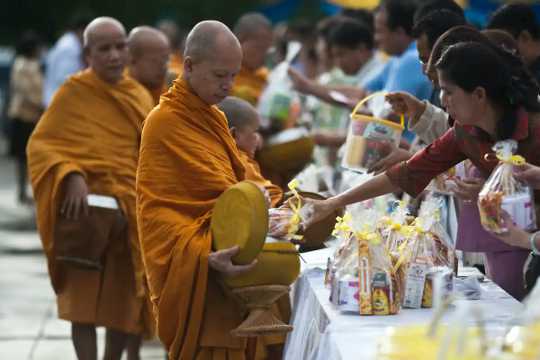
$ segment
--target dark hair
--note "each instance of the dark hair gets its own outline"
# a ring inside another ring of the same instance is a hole
[[[498,29],[485,29],[480,32],[487,37],[491,41],[495,44],[512,53],[517,56],[519,53],[518,45],[516,40],[511,34],[506,31]]]
[[[430,49],[432,48],[438,38],[447,31],[452,28],[458,26],[465,25],[466,23],[464,18],[457,13],[446,10],[438,10],[429,13],[429,14],[421,18],[415,25],[413,29],[413,37],[418,38],[424,34],[426,35]]]
[[[423,18],[433,11],[446,10],[454,13],[460,16],[465,20],[464,14],[464,10],[453,0],[429,0],[418,6],[417,10],[414,14],[414,18],[413,20],[414,24],[418,23]]]
[[[517,123],[516,111],[522,107],[528,111],[536,112],[540,110],[540,105],[538,101],[539,87],[519,58],[492,44],[486,44],[475,42],[463,42],[451,46],[447,48],[436,65],[437,69],[442,72],[443,76],[466,92],[471,92],[478,87],[484,88],[487,96],[492,102],[502,107],[504,112],[502,119],[497,125],[496,132],[497,140],[509,139],[514,133]]]
[[[471,26],[467,25],[455,27],[447,31],[439,37],[433,46],[431,51],[430,58],[427,65],[427,71],[430,72],[431,70],[439,60],[443,52],[450,46],[462,42],[489,42],[489,39],[479,31]]]
[[[41,40],[37,33],[32,30],[27,31],[23,32],[16,46],[16,54],[22,56],[29,58],[36,57],[38,48],[41,44]]]
[[[488,24],[488,29],[501,29],[507,31],[517,38],[522,31],[528,31],[534,39],[538,39],[540,36],[540,29],[533,10],[532,7],[526,4],[509,4],[504,6],[503,6],[493,14]]]
[[[390,30],[395,30],[401,27],[405,32],[405,33],[412,36],[413,20],[413,16],[416,10],[416,4],[411,0],[384,0],[379,7],[379,11],[384,10],[387,15],[387,24]]]
[[[339,15],[335,15],[328,17],[324,18],[319,21],[316,26],[316,32],[318,37],[322,37],[326,42],[329,42],[329,38],[330,34],[336,26],[347,18],[343,16]]]
[[[329,42],[331,46],[338,46],[351,49],[357,48],[361,45],[363,45],[368,49],[372,49],[374,44],[373,35],[369,28],[357,20],[351,19],[346,19],[338,24],[331,32],[329,38]]]
[[[91,11],[82,9],[75,12],[70,18],[68,22],[68,29],[75,31],[83,31],[86,27],[94,18],[94,17]]]
[[[339,14],[344,17],[352,18],[362,22],[363,23],[369,28],[372,33],[374,30],[374,20],[373,13],[364,9],[357,9],[343,8]]]

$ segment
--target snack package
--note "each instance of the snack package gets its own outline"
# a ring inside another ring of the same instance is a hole
[[[269,209],[269,228],[268,235],[274,238],[290,241],[292,240],[301,241],[304,237],[297,234],[300,229],[300,225],[304,214],[307,209],[302,209],[302,201],[297,191],[298,182],[295,178],[287,185],[293,194],[293,201],[289,201],[280,207]]]
[[[351,114],[351,121],[344,149],[344,154],[342,162],[342,167],[352,170],[364,173],[372,166],[386,155],[393,146],[398,146],[404,126],[404,119],[402,118],[401,124],[371,116],[363,115],[357,113],[364,103],[375,96],[380,96],[386,94],[383,92],[378,92],[371,95],[359,102]]]
[[[531,188],[523,182],[517,179],[513,173],[513,166],[525,163],[525,159],[518,155],[514,155],[517,150],[517,142],[514,140],[504,140],[496,143],[493,148],[500,162],[486,182],[479,195],[478,204],[482,225],[488,231],[499,234],[509,231],[503,223],[502,210],[506,211],[517,226],[525,230],[534,230],[536,227],[536,219],[534,203]]]

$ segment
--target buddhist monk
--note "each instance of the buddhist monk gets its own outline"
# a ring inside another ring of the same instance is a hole
[[[138,350],[141,334],[152,334],[153,319],[148,310],[144,273],[138,240],[135,210],[135,180],[140,136],[144,119],[153,106],[153,100],[144,87],[134,80],[124,76],[124,69],[128,61],[126,33],[122,24],[113,18],[101,17],[90,22],[84,33],[84,53],[90,68],[69,78],[61,87],[36,127],[27,147],[30,175],[37,207],[38,228],[47,258],[52,285],[56,293],[59,318],[72,322],[72,339],[78,359],[97,360],[96,326],[106,326],[106,340],[105,359],[120,359],[127,342],[129,360],[139,359]],[[100,258],[100,267],[90,269],[61,258],[58,253],[67,244],[79,242],[91,235],[92,243],[99,244],[106,240],[107,246]],[[64,228],[71,228],[70,237],[60,236]],[[115,216],[111,218],[99,217],[103,210]]]
[[[246,178],[244,165],[234,140],[229,131],[226,116],[214,105],[225,99],[231,90],[235,76],[241,70],[242,50],[236,37],[225,25],[216,21],[205,21],[196,25],[188,35],[185,48],[183,76],[175,81],[169,92],[161,97],[160,103],[146,119],[141,142],[141,148],[137,178],[137,209],[142,251],[156,317],[159,337],[168,349],[170,360],[228,359],[233,360],[265,358],[257,340],[231,336],[230,331],[239,325],[243,319],[243,314],[237,302],[219,284],[220,278],[250,271],[257,264],[234,265],[230,259],[239,251],[238,247],[212,252],[212,237],[210,227],[213,206],[220,195],[231,186]]]
[[[258,13],[248,13],[239,18],[234,27],[234,32],[241,43],[243,54],[242,68],[235,80],[232,94],[256,105],[262,92],[267,84],[268,70],[264,65],[266,55],[272,44],[273,38],[272,26],[270,21],[263,15]]]
[[[240,152],[241,159],[246,170],[245,176],[247,180],[250,180],[265,188],[268,192],[271,199],[271,205],[274,206],[283,198],[283,192],[281,188],[273,184],[261,175],[260,167],[255,158],[255,153],[262,143],[261,135],[258,132],[260,125],[259,115],[256,110],[251,104],[244,100],[230,95],[217,106],[225,115],[227,119],[230,131]]]
[[[168,38],[160,31],[148,26],[140,26],[131,30],[128,37],[128,47],[130,56],[129,67],[129,75],[145,87],[151,94],[156,105],[159,101],[159,97],[168,89],[167,80],[168,64],[171,51]]]

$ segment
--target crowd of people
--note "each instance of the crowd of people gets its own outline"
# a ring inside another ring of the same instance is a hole
[[[79,360],[97,360],[96,326],[107,328],[105,359],[120,359],[125,350],[128,360],[139,359],[140,341],[157,336],[172,359],[281,359],[286,338],[283,334],[245,338],[230,334],[245,318],[245,311],[222,284],[222,278],[248,273],[257,268],[257,261],[241,265],[233,261],[240,247],[214,250],[210,223],[215,202],[227,189],[247,179],[264,190],[270,208],[282,203],[289,181],[309,164],[329,173],[324,200],[305,199],[312,214],[302,220],[305,229],[345,206],[390,193],[421,198],[431,180],[463,161],[468,176],[456,180],[453,192],[458,208],[456,248],[464,252],[483,253],[487,276],[520,301],[534,285],[540,270],[540,240],[536,234],[519,229],[508,220],[509,233],[493,234],[482,227],[476,198],[498,162],[486,157],[497,140],[514,139],[527,163],[518,167],[516,176],[540,191],[540,24],[529,4],[503,5],[492,16],[486,30],[468,25],[462,8],[451,0],[430,0],[418,4],[412,0],[383,0],[373,12],[346,9],[315,24],[301,22],[274,26],[262,13],[246,13],[230,28],[218,21],[206,20],[195,25],[186,36],[174,22],[163,21],[154,26],[137,26],[128,32],[119,20],[109,17],[77,20],[49,51],[44,65],[39,62],[44,47],[35,32],[21,35],[11,73],[8,114],[12,124],[10,153],[17,160],[18,198],[21,203],[35,203],[38,226],[61,319],[71,322],[74,348]],[[370,100],[359,112],[398,123],[404,114],[407,124],[398,145],[388,147],[383,158],[370,166],[368,180],[349,181],[357,175],[340,167],[351,119],[349,114],[364,97],[380,92],[384,95]],[[308,143],[308,159],[297,163],[298,153],[306,149],[291,147],[271,164],[258,157],[262,149],[271,148],[280,136],[298,128]],[[286,323],[292,310],[287,296],[271,310]],[[32,196],[26,193],[28,177],[32,186]]]

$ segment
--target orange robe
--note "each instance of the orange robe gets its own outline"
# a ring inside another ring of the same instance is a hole
[[[47,258],[52,285],[58,296],[59,316],[67,320],[89,322],[131,333],[140,333],[144,329],[149,333],[153,323],[149,311],[145,322],[146,283],[137,233],[135,201],[135,179],[142,122],[153,105],[151,97],[143,87],[135,81],[126,77],[113,86],[103,81],[90,68],[71,77],[60,87],[51,104],[40,120],[27,146],[28,166],[37,207],[37,221],[40,235]],[[60,202],[61,185],[66,175],[72,172],[79,172],[85,177],[90,193],[112,196],[116,197],[128,221],[129,238],[119,239],[111,245],[115,252],[106,258],[121,261],[123,266],[106,261],[104,273],[91,272],[63,266],[55,261],[54,231]],[[98,299],[92,299],[85,297],[91,295]],[[128,299],[117,297],[129,295]]]
[[[208,267],[208,258],[212,244],[210,221],[214,204],[223,191],[245,178],[245,169],[233,138],[230,134],[225,116],[217,107],[208,105],[192,92],[183,79],[177,79],[146,120],[143,131],[137,181],[137,214],[144,260],[157,322],[158,335],[169,351],[169,356],[171,360],[214,359],[245,360],[248,340],[230,335],[230,331],[241,323],[245,314],[236,302],[219,283],[219,275]]]
[[[268,70],[265,66],[255,71],[250,70],[243,66],[235,79],[231,95],[241,98],[256,106],[261,95],[264,89],[267,86]]]
[[[253,159],[244,151],[240,150],[241,160],[245,168],[245,176],[246,180],[252,181],[258,185],[264,187],[268,191],[271,201],[271,207],[275,207],[283,198],[283,192],[281,188],[273,183],[262,176],[259,164]]]

